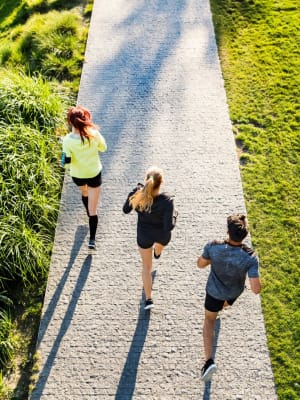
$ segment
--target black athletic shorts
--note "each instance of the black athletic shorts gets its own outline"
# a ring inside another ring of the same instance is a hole
[[[237,298],[226,300],[221,300],[215,298],[211,296],[206,292],[205,305],[205,309],[212,312],[217,312],[222,310],[224,305],[225,301],[227,301],[228,304],[231,305],[235,302]]]
[[[137,243],[140,248],[145,249],[151,248],[154,244],[154,243],[158,243],[164,246],[165,246],[170,242],[171,236],[171,232],[160,231],[154,230],[156,231],[149,229],[150,230],[143,229],[139,229],[138,227],[137,232]]]
[[[102,176],[101,171],[98,175],[92,178],[80,178],[72,177],[73,182],[78,186],[82,186],[86,185],[90,187],[94,188],[98,187],[102,185]]]

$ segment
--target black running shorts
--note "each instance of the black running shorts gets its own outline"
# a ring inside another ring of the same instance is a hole
[[[102,176],[101,171],[98,175],[92,178],[80,178],[72,177],[73,182],[78,186],[84,186],[86,185],[92,188],[94,188],[98,187],[102,185]]]
[[[237,298],[226,300],[221,300],[215,298],[211,296],[206,292],[205,305],[205,309],[211,312],[217,312],[222,310],[224,305],[225,301],[227,301],[228,304],[231,305],[235,302]]]
[[[140,248],[145,249],[151,248],[154,244],[154,243],[158,243],[164,246],[165,246],[170,242],[171,236],[171,232],[160,231],[156,230],[155,231],[150,229],[149,230],[143,229],[139,229],[138,227],[137,234],[137,243]]]

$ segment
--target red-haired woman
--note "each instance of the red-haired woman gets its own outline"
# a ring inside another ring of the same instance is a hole
[[[163,180],[162,171],[156,167],[152,167],[146,172],[145,185],[138,184],[136,188],[130,192],[123,207],[123,212],[127,214],[133,209],[138,213],[137,232],[137,242],[143,265],[142,272],[142,277],[145,295],[146,298],[144,308],[145,310],[150,309],[154,306],[151,294],[152,292],[152,253],[157,260],[160,256],[163,249],[169,242],[171,238],[171,232],[175,225],[173,199],[165,193],[160,193],[160,188]]]
[[[99,131],[97,126],[93,123],[90,111],[82,106],[70,107],[67,116],[68,123],[71,128],[71,132],[64,137],[63,143],[62,166],[69,166],[72,179],[76,185],[80,188],[82,196],[82,200],[89,218],[89,225],[90,235],[88,247],[91,249],[95,249],[95,240],[98,221],[97,208],[100,196],[102,180],[101,174],[102,168],[99,152],[105,152],[107,148],[106,141]]]

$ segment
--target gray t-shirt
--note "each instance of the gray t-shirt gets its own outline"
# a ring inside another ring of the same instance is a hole
[[[202,253],[202,257],[211,261],[211,268],[206,287],[206,290],[209,295],[220,300],[228,300],[235,299],[244,291],[246,275],[251,278],[255,278],[259,277],[259,261],[255,252],[250,248],[245,245],[237,246],[233,246],[224,241],[222,242],[213,241],[206,244]]]

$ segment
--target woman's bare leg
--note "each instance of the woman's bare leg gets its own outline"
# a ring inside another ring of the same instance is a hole
[[[101,186],[99,186],[95,188],[89,187],[87,187],[88,199],[88,203],[89,215],[92,216],[97,215],[97,209],[100,197],[101,190]]]
[[[218,312],[211,312],[205,309],[205,314],[203,328],[203,334],[204,350],[206,361],[211,358],[212,358],[213,350],[214,332],[215,326],[215,322],[218,315]]]
[[[150,299],[151,298],[152,290],[152,246],[151,248],[145,249],[139,248],[139,250],[142,260],[142,278],[145,295],[146,299]]]
[[[87,216],[89,216],[88,203],[88,189],[87,185],[84,185],[79,187],[81,191],[82,197],[82,202],[86,210],[87,214]]]

